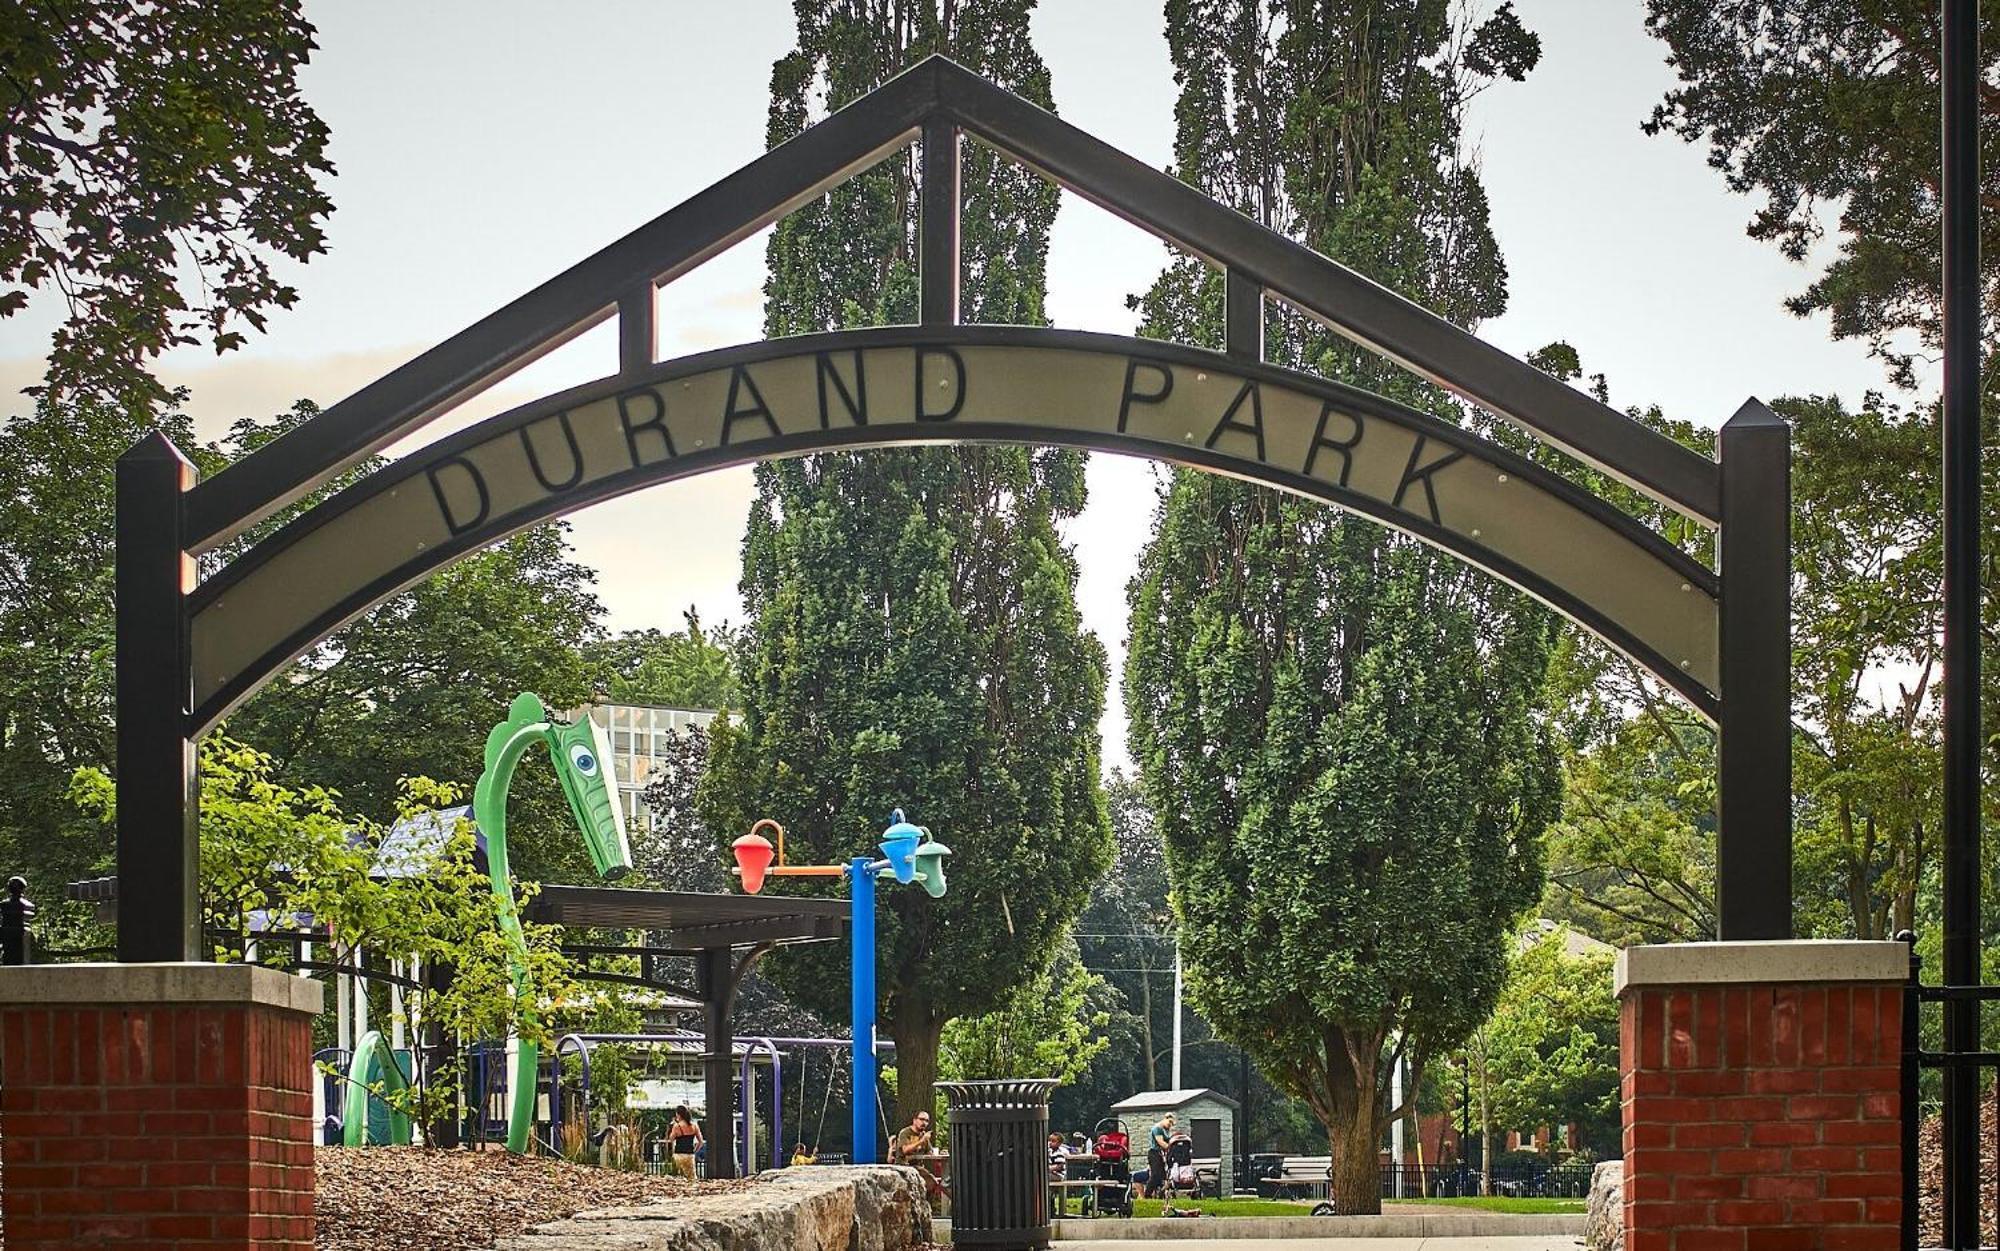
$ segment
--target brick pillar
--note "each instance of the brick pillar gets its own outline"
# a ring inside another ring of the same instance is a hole
[[[311,1251],[314,1239],[310,1027],[323,993],[315,982],[248,965],[98,964],[0,968],[0,1199],[8,1251],[66,1248],[260,1248]]]
[[[1900,1086],[1901,1007],[1908,948],[1895,942],[1772,941],[1636,947],[1620,953],[1615,977],[1620,1004],[1626,1250],[1639,1251],[1897,1251],[1901,1213]]]

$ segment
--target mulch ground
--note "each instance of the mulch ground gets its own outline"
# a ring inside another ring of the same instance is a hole
[[[1928,1118],[1920,1128],[1919,1153],[1920,1162],[1919,1187],[1920,1244],[1926,1246],[1936,1246],[1942,1243],[1941,1188],[1942,1164],[1942,1127],[1939,1118]],[[1980,1139],[1980,1201],[1982,1240],[1986,1245],[1994,1245],[1996,1229],[1996,1164],[1996,1109],[1993,1092],[1988,1092],[1982,1111]]]
[[[686,1182],[680,1179],[577,1166],[554,1160],[516,1157],[497,1151],[472,1152],[414,1148],[349,1150],[329,1148],[317,1152],[316,1237],[317,1251],[470,1251],[492,1247],[498,1238],[520,1232],[529,1225],[563,1218],[584,1210],[742,1189],[749,1181]]]

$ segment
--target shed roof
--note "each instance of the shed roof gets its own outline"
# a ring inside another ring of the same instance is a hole
[[[1111,1105],[1112,1111],[1165,1111],[1174,1110],[1192,1102],[1205,1099],[1224,1104],[1233,1109],[1239,1106],[1235,1100],[1211,1088],[1190,1088],[1171,1090],[1141,1092]]]

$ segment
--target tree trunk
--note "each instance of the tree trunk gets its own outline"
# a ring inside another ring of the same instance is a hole
[[[930,1112],[936,1120],[936,1083],[938,1072],[938,1050],[944,1022],[925,1010],[900,1013],[889,1029],[896,1045],[896,1086],[895,1115],[890,1130],[891,1134],[910,1123],[918,1111]]]
[[[1381,1192],[1380,1151],[1384,1110],[1377,1086],[1376,1071],[1382,1043],[1381,1035],[1355,1044],[1352,1050],[1363,1058],[1359,1066],[1345,1061],[1346,1043],[1336,1035],[1331,1049],[1337,1057],[1330,1066],[1329,1101],[1334,1114],[1327,1125],[1331,1163],[1330,1196],[1341,1214],[1379,1214]]]
[[[1357,1110],[1357,1114],[1344,1124],[1330,1129],[1329,1140],[1332,1168],[1330,1194],[1340,1214],[1378,1214],[1381,1210],[1381,1176],[1379,1156],[1380,1130],[1373,1099],[1369,1098]]]

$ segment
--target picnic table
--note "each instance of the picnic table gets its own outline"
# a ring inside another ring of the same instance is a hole
[[[1060,1180],[1051,1174],[1049,1185],[1057,1216],[1066,1215],[1066,1201],[1071,1193],[1079,1194],[1079,1215],[1092,1216],[1097,1212],[1099,1193],[1102,1188],[1121,1184],[1096,1175],[1095,1166],[1100,1157],[1093,1152],[1074,1152],[1065,1156],[1065,1175]],[[1067,1169],[1078,1164],[1090,1166],[1085,1170],[1089,1176],[1078,1176]]]

